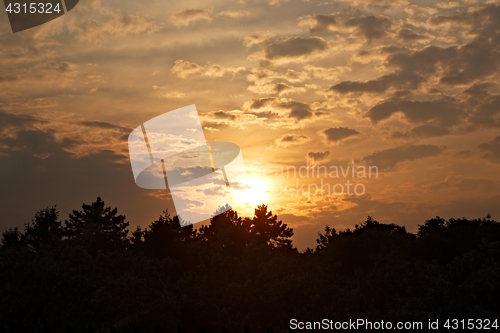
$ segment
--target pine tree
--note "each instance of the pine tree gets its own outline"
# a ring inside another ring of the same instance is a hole
[[[85,204],[82,205],[83,211],[78,211],[74,210],[69,216],[69,220],[65,220],[64,235],[70,239],[85,239],[90,242],[89,246],[93,246],[97,249],[108,250],[112,251],[118,249],[126,247],[129,242],[127,236],[129,223],[124,215],[118,215],[117,208],[106,207],[104,202],[99,196],[97,200],[89,205]]]

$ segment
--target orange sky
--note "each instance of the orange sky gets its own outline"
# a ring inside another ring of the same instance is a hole
[[[177,1],[81,0],[77,7],[64,16],[38,27],[13,35],[4,12],[0,16],[0,229],[27,223],[37,210],[57,204],[64,220],[68,212],[99,196],[128,216],[133,230],[137,224],[145,227],[169,205],[163,192],[143,190],[135,186],[128,158],[127,137],[133,128],[162,113],[196,103],[208,141],[236,142],[241,148],[249,177],[259,188],[250,193],[252,205],[262,197],[273,211],[296,230],[295,245],[302,249],[314,245],[315,236],[327,224],[339,229],[351,228],[371,214],[380,222],[401,224],[413,231],[426,220],[437,215],[444,217],[500,217],[499,193],[500,175],[500,96],[499,85],[500,5],[494,1],[336,1],[269,0],[257,1]],[[326,166],[329,176],[276,176],[279,169]],[[376,166],[379,174],[364,178],[348,176],[330,177],[330,170]],[[347,182],[357,187],[359,195],[347,193]]]

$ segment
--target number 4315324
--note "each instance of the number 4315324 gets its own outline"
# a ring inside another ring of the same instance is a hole
[[[62,11],[58,2],[54,7],[52,3],[9,3],[5,10],[9,13],[20,14],[18,13],[29,14],[27,13],[36,14],[34,13],[42,14],[46,14],[59,13]]]
[[[456,319],[451,319],[453,320],[448,319],[444,324],[444,328],[454,330],[467,330],[465,329],[474,330],[480,330],[484,329],[487,330],[491,329],[496,330],[499,328],[498,321],[497,319],[493,320],[487,319],[475,319],[477,320],[471,319],[466,320],[464,319],[460,320]]]

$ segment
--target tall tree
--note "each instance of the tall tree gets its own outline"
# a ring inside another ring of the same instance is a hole
[[[18,227],[14,227],[16,228],[9,228],[9,229],[2,232],[2,236],[1,243],[3,248],[13,247],[18,245],[21,244],[21,239],[22,235]]]
[[[56,242],[61,240],[63,232],[62,223],[58,220],[59,214],[55,206],[53,207],[43,209],[36,213],[35,217],[32,219],[31,223],[25,224],[25,232],[22,238],[29,247],[36,250],[45,247],[52,247]]]
[[[198,236],[200,239],[216,249],[220,249],[229,254],[238,254],[249,244],[248,235],[249,235],[247,226],[237,212],[232,209],[228,206],[226,206],[219,209],[210,220],[210,225],[200,227]]]
[[[177,256],[183,254],[183,249],[189,242],[195,238],[196,234],[192,225],[181,227],[179,221],[178,216],[171,217],[171,216],[166,209],[161,216],[148,227],[142,234],[144,241],[144,247],[147,255],[158,258],[164,258],[170,256]],[[138,231],[137,230],[134,234],[136,240],[138,236]]]
[[[81,212],[75,210],[69,215],[69,219],[65,221],[64,235],[70,239],[86,239],[97,249],[114,250],[125,247],[129,242],[127,236],[129,223],[124,215],[118,215],[117,208],[106,207],[104,202],[99,196],[96,201],[90,204],[83,204]]]
[[[292,249],[292,240],[291,238],[294,234],[293,229],[288,227],[289,226],[278,219],[277,215],[273,215],[272,211],[268,211],[267,205],[259,205],[255,210],[255,214],[253,218],[246,221],[249,225],[249,229],[252,236],[260,243],[267,244],[273,248],[285,248]]]

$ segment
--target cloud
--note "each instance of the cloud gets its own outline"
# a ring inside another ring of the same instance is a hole
[[[413,127],[410,131],[406,132],[397,131],[392,134],[392,138],[424,138],[437,137],[449,134],[450,132],[448,128],[436,125],[425,124],[419,126]]]
[[[305,135],[291,134],[287,134],[275,140],[275,142],[276,146],[283,147],[287,147],[292,146],[301,145],[310,141],[312,140],[307,136]]]
[[[465,192],[473,192],[477,191],[488,192],[494,191],[498,188],[499,182],[491,179],[479,178],[472,178],[461,176],[454,175],[450,175],[443,181],[431,184],[426,187],[433,191],[440,190],[450,190]]]
[[[289,101],[289,102],[280,103],[279,106],[283,108],[291,110],[290,111],[289,116],[290,118],[294,118],[299,121],[308,118],[312,117],[312,114],[311,109],[309,105],[305,103],[293,101]]]
[[[201,119],[203,120],[203,127],[210,130],[208,131],[216,132],[224,128],[235,128],[244,129],[250,126],[255,126],[261,124],[267,120],[263,117],[260,117],[253,113],[247,112],[240,110],[234,110],[226,111],[222,110],[216,111],[206,112],[201,115]]]
[[[262,60],[279,63],[300,62],[305,62],[317,57],[325,56],[329,52],[330,47],[326,40],[320,37],[303,37],[293,36],[280,39],[272,38],[258,44],[262,49],[262,51],[253,54],[248,58],[251,60]]]
[[[381,103],[371,108],[365,115],[367,117],[375,124],[383,120],[388,118],[396,112],[401,112],[407,120],[414,124],[419,123],[423,123],[433,121],[438,124],[445,125],[451,125],[457,123],[463,113],[463,109],[461,109],[453,99],[443,99],[442,100],[426,101],[409,101],[389,100]]]
[[[250,75],[247,76],[247,81],[254,83],[248,87],[248,90],[258,94],[265,94],[283,96],[283,95],[305,93],[307,88],[293,86],[283,82],[285,80],[292,83],[298,83],[311,79],[308,73],[304,71],[297,71],[289,69],[284,73],[279,73],[263,67],[252,68]]]
[[[271,6],[279,7],[282,3],[285,3],[289,1],[290,0],[269,0],[268,4]]]
[[[0,133],[5,130],[14,128],[15,129],[25,129],[39,122],[39,121],[32,116],[3,112],[0,108],[0,129],[1,129]]]
[[[172,66],[171,72],[176,76],[182,78],[186,78],[187,76],[195,74],[199,72],[203,69],[203,67],[195,63],[185,60],[176,60],[173,67]]]
[[[266,59],[270,60],[284,58],[299,58],[309,56],[316,53],[320,53],[327,50],[328,46],[325,40],[319,37],[304,38],[300,37],[289,37],[281,41],[276,41],[268,45],[265,50]]]
[[[244,41],[244,45],[248,48],[254,45],[257,45],[273,38],[274,34],[268,31],[260,31],[262,32],[257,32],[252,34],[246,35],[243,40]]]
[[[376,152],[363,158],[364,161],[370,165],[379,167],[379,169],[389,169],[393,168],[398,164],[402,162],[415,160],[439,155],[445,148],[432,145],[405,145],[398,147]]]
[[[392,22],[388,17],[371,15],[367,16],[354,15],[346,12],[332,15],[310,15],[301,17],[299,23],[299,27],[308,27],[311,33],[338,32],[351,33],[355,36],[360,36],[365,38],[368,42],[385,37],[387,33],[392,27]]]
[[[319,79],[332,81],[334,80],[338,80],[339,76],[346,71],[350,70],[349,68],[345,67],[336,67],[328,68],[310,65],[307,65],[303,68],[307,71],[310,72],[313,77]]]
[[[495,163],[500,163],[500,136],[497,136],[496,138],[489,142],[488,143],[484,143],[479,145],[479,149],[484,152],[483,158]]]
[[[351,129],[343,127],[334,127],[336,128],[331,128],[325,129],[319,132],[319,133],[324,139],[327,144],[336,144],[346,139],[360,134],[359,132],[353,129]]]
[[[125,127],[110,123],[106,122],[98,121],[81,121],[77,123],[87,127],[90,127],[102,129],[113,129],[121,131],[128,133],[132,132],[132,128]]]
[[[209,12],[205,10],[197,9],[185,9],[187,10],[182,10],[174,13],[171,17],[172,23],[178,27],[187,26],[193,23],[200,21],[211,22],[212,19]]]
[[[282,96],[290,94],[296,94],[305,93],[306,89],[302,87],[296,87],[289,85],[285,83],[278,83],[274,84],[254,85],[248,86],[248,90],[254,93],[259,94],[275,95]]]
[[[376,79],[362,82],[356,81],[344,81],[330,87],[330,91],[338,92],[342,94],[351,93],[382,93],[393,87],[413,89],[417,88],[424,79],[424,78],[414,74],[405,75],[400,73],[394,73],[382,76]]]
[[[110,35],[137,35],[143,33],[150,33],[158,31],[159,27],[152,22],[150,22],[139,16],[131,14],[114,13],[110,14],[110,18],[102,22],[86,20],[79,21],[74,23],[70,23],[69,30],[76,34],[77,38],[82,41],[86,41],[90,42],[95,41],[99,41]]]
[[[500,95],[491,94],[488,92],[489,84],[484,85],[474,85],[464,92],[470,94],[470,98],[467,102],[474,108],[469,117],[470,124],[488,127],[500,127]],[[490,87],[494,89],[496,88]]]
[[[233,10],[226,10],[228,11],[223,11],[218,14],[220,16],[226,17],[229,18],[238,18],[246,16],[250,15],[249,14],[249,12],[244,10],[235,11]]]
[[[334,15],[309,15],[307,16],[301,17],[299,22],[299,26],[304,27],[308,27],[311,33],[323,32],[333,30],[339,23]]]
[[[355,33],[360,36],[364,36],[369,42],[374,40],[383,38],[387,35],[387,31],[391,28],[392,24],[391,20],[386,17],[378,16],[363,16],[359,17],[355,17],[345,22],[345,27],[356,27]]]
[[[155,212],[150,214],[146,212],[147,220],[155,218],[156,212],[161,212],[170,203],[159,200],[147,199],[148,194],[138,188],[131,178],[131,172],[126,150],[126,138],[123,138],[126,127],[104,122],[83,119],[65,114],[42,113],[35,115],[17,115],[0,111],[0,134],[5,132],[9,134],[0,136],[0,181],[3,189],[0,193],[0,206],[3,216],[0,222],[0,229],[21,225],[29,221],[35,212],[39,209],[57,204],[63,215],[78,206],[84,201],[89,202],[99,196],[112,199],[112,205],[117,205],[134,222],[138,224],[144,217],[144,207]],[[13,209],[21,205],[23,209]],[[131,196],[136,199],[130,201]]]
[[[287,71],[284,75],[283,77],[288,81],[294,83],[303,82],[310,79],[309,75],[307,72],[303,71],[296,71],[291,69],[287,69]]]
[[[413,4],[410,5],[405,7],[404,11],[412,18],[420,21],[424,21],[429,17],[432,15],[436,14],[438,12],[436,8],[426,7],[420,6]]]
[[[237,118],[238,117],[234,114],[230,112],[222,111],[216,111],[211,113],[211,114],[214,118],[221,119],[232,120],[236,120]]]
[[[7,82],[13,82],[18,80],[18,76],[11,74],[8,74],[4,75],[0,75],[0,83]]]
[[[191,75],[200,74],[204,76],[215,78],[222,77],[227,74],[232,74],[234,75],[246,70],[244,66],[238,66],[224,67],[217,64],[212,64],[200,65],[196,63],[185,60],[180,59],[175,61],[174,65],[171,70],[172,74],[180,78],[186,78]]]
[[[329,151],[317,152],[309,151],[306,156],[306,158],[310,160],[314,165],[326,162],[327,161],[330,159],[330,153]]]
[[[405,43],[412,43],[428,39],[428,37],[423,35],[420,35],[416,33],[410,29],[406,28],[402,29],[398,30],[395,37],[394,36],[395,40]]]
[[[338,2],[350,4],[348,5],[352,6],[369,7],[380,7],[384,8],[391,7],[395,7],[404,5],[408,4],[408,1],[404,0],[342,0]]]
[[[263,98],[259,99],[253,99],[245,104],[244,108],[250,112],[256,114],[268,111],[282,117],[276,120],[283,121],[283,117],[287,117],[289,119],[293,119],[297,122],[299,122],[313,117],[313,113],[309,104],[292,100],[293,99],[281,98]]]

